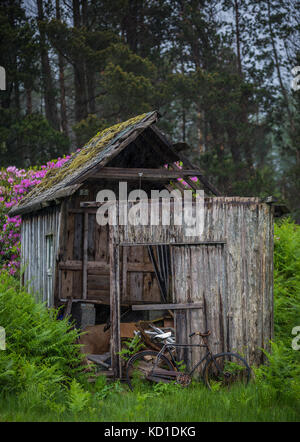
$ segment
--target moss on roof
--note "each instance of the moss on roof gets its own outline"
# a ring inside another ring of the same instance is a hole
[[[44,191],[51,188],[62,181],[68,176],[72,175],[75,171],[79,171],[87,166],[112,140],[114,138],[123,131],[130,126],[132,126],[144,119],[147,113],[134,117],[124,122],[114,125],[99,132],[87,143],[84,146],[79,152],[72,154],[71,158],[59,168],[50,169],[40,183],[31,190],[21,201],[21,205],[31,198],[40,194]]]

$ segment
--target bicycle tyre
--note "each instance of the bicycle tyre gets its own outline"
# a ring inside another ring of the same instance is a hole
[[[230,387],[230,386],[239,382],[247,385],[249,382],[251,374],[251,370],[248,364],[244,358],[237,354],[232,352],[225,352],[214,355],[208,359],[204,367],[203,372],[203,378],[206,385],[209,389],[212,389],[214,383],[219,383],[223,386]],[[221,370],[219,372],[215,364],[214,359],[215,359],[218,365]],[[233,364],[226,367],[226,363]]]
[[[130,358],[127,363],[126,368],[126,380],[129,387],[133,392],[134,387],[132,383],[132,370],[136,365],[139,362],[145,361],[148,365],[150,360],[146,358],[152,357],[154,363],[155,359],[158,354],[158,352],[151,350],[144,350],[137,353]],[[159,361],[158,367],[168,369],[174,371],[175,369],[172,363],[168,358],[161,354]],[[140,371],[143,376],[143,373],[140,369]],[[146,379],[146,376],[143,377]],[[162,363],[159,362],[162,361]]]

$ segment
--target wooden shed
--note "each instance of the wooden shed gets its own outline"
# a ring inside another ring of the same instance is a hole
[[[250,364],[263,362],[261,348],[269,349],[269,342],[273,335],[273,207],[257,198],[223,197],[197,168],[175,150],[173,145],[155,125],[159,117],[158,112],[154,111],[129,120],[99,133],[59,169],[52,169],[46,176],[9,214],[22,216],[22,263],[24,267],[24,282],[29,283],[38,300],[46,301],[48,305],[93,305],[97,311],[97,323],[106,322],[110,317],[112,371],[116,377],[120,375],[120,322],[131,318],[148,319],[154,311],[172,310],[174,316],[177,342],[190,343],[189,332],[211,330],[210,344],[215,352],[232,350],[243,353]],[[132,189],[144,190],[150,198],[152,189],[204,189],[204,231],[198,236],[187,236],[184,225],[99,225],[95,219],[100,203],[95,200],[100,189],[112,189],[117,195],[120,181],[127,182],[128,192]],[[189,363],[195,359],[199,350],[184,352],[184,359]]]

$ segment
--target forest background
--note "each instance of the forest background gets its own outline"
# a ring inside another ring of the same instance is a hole
[[[0,167],[14,166],[27,169],[44,164],[53,159],[74,152],[101,129],[139,114],[156,109],[161,113],[160,128],[175,142],[175,148],[184,152],[194,164],[201,167],[212,182],[226,195],[263,196],[272,195],[287,203],[295,220],[300,223],[300,92],[297,86],[297,72],[292,70],[300,65],[300,4],[295,0],[208,0],[2,0],[0,6],[0,65],[6,69],[6,91],[0,91]]]

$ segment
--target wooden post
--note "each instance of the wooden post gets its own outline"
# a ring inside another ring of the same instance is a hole
[[[66,207],[66,202],[65,200],[61,203],[59,216],[58,233],[58,237],[56,238],[57,242],[57,250],[55,262],[54,291],[53,295],[54,305],[56,305],[58,300],[61,298],[61,276],[62,278],[61,272],[59,268],[59,264],[61,260],[64,255],[64,241],[65,241],[64,237],[66,230],[66,218],[67,214]]]
[[[87,279],[88,259],[88,213],[85,212],[84,215],[83,236],[83,253],[82,282],[83,286],[82,291],[82,295],[83,299],[87,299]]]
[[[111,332],[111,353],[112,367],[115,377],[121,377],[121,360],[118,353],[121,351],[120,330],[120,270],[119,266],[120,260],[120,255],[119,246],[117,246],[114,236],[114,227],[110,225],[109,234],[110,260],[110,310]]]
[[[126,247],[123,248],[122,259],[122,300],[123,302],[126,298],[127,292],[127,278],[128,264],[127,259],[128,261],[127,255],[127,251],[128,251]]]

